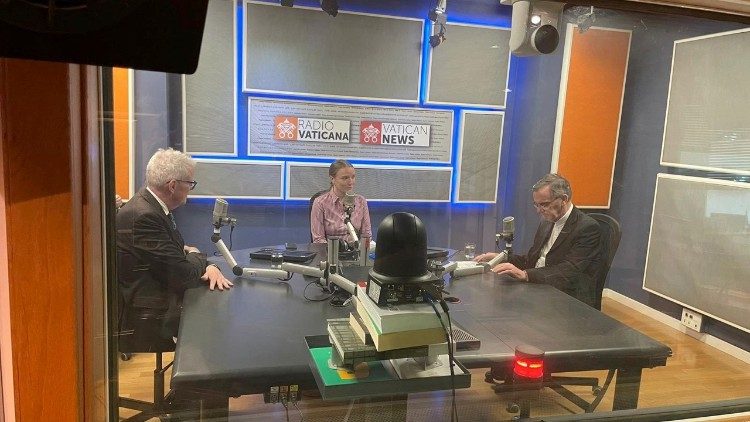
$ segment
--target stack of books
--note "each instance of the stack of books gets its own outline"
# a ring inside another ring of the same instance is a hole
[[[381,307],[371,300],[362,285],[357,285],[357,295],[353,297],[356,305],[356,311],[350,314],[350,325],[354,331],[365,344],[373,344],[378,352],[404,348],[424,346],[446,342],[446,335],[443,325],[447,326],[447,319],[443,313],[436,314],[435,310],[430,304],[422,303],[403,304],[395,306]]]
[[[442,317],[445,323],[446,318],[442,312],[437,315],[432,305],[425,303],[406,304],[388,307],[380,307],[370,299],[362,285],[358,285],[356,294],[353,299],[357,309],[349,315],[348,327],[343,327],[342,320],[329,320],[329,334],[332,338],[332,343],[341,357],[353,356],[352,350],[368,352],[355,354],[364,360],[373,359],[380,360],[424,356],[447,353],[446,334],[440,320]],[[352,333],[358,341],[352,341]],[[344,358],[345,364],[352,361]],[[339,341],[345,337],[347,341]],[[374,349],[376,354],[370,353]]]

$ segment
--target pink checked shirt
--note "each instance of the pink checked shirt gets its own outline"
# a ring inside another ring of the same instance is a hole
[[[345,214],[342,201],[331,191],[318,196],[313,203],[311,214],[311,231],[313,239],[313,243],[326,243],[328,237],[342,238],[348,241],[352,241],[344,222]],[[372,236],[370,217],[366,199],[360,195],[355,195],[355,206],[352,214],[351,223],[360,235],[360,240],[368,243]]]

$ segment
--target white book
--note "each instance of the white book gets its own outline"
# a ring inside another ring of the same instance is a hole
[[[441,316],[439,319],[431,305],[427,303],[413,303],[380,307],[367,296],[365,288],[357,285],[357,298],[366,310],[371,320],[380,334],[384,334],[404,331],[425,329],[442,327],[440,319],[441,317],[447,327],[447,319],[444,315],[439,305],[435,305]]]

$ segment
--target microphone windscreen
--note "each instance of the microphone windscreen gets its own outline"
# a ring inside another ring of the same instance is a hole
[[[508,216],[503,219],[503,230],[502,228],[503,233],[508,234],[513,234],[514,232],[514,217],[512,216]]]
[[[223,218],[227,218],[228,205],[227,201],[222,198],[216,198],[215,204],[213,212],[213,223],[217,223]]]
[[[343,199],[343,203],[345,207],[353,207],[354,205],[355,199],[355,195],[354,193],[350,191],[351,192],[346,192],[346,193]]]

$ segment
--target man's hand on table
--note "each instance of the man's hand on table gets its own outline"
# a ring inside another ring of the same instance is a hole
[[[505,262],[497,265],[490,270],[497,274],[503,275],[507,275],[516,279],[523,281],[528,281],[528,275],[525,270],[521,270],[512,264]]]
[[[233,283],[224,277],[222,273],[218,267],[214,265],[209,265],[201,279],[208,282],[210,290],[214,290],[215,286],[220,290],[228,289],[232,287]]]

